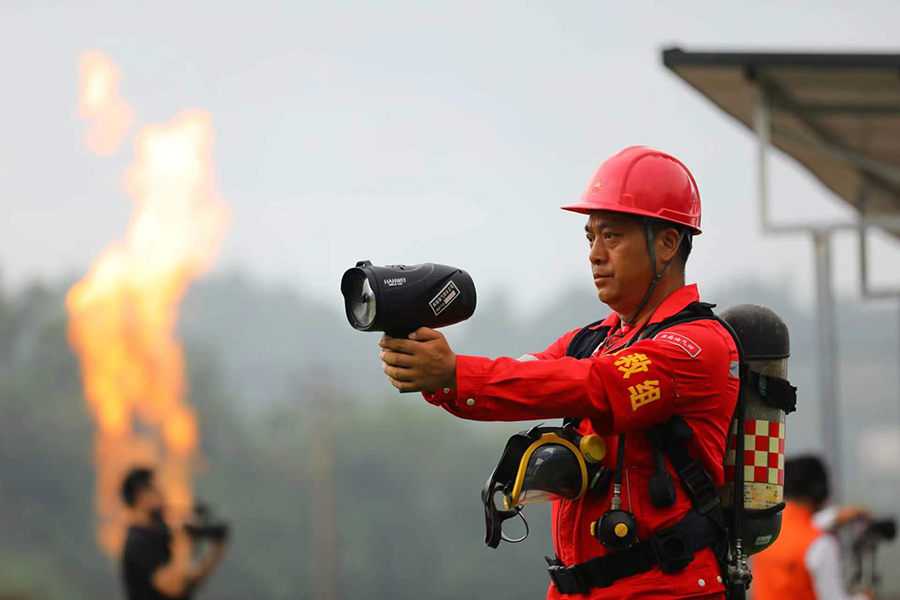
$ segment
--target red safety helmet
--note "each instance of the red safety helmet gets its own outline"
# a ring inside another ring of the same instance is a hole
[[[632,146],[605,160],[597,169],[578,203],[562,207],[566,210],[587,214],[595,210],[603,210],[659,219],[688,227],[694,235],[700,234],[701,207],[699,192],[695,181],[687,167],[669,154],[644,146]]]

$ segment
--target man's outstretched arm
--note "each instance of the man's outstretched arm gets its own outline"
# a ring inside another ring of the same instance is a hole
[[[486,421],[506,421],[569,417],[591,418],[601,429],[597,433],[608,434],[643,428],[668,419],[673,413],[679,394],[676,378],[682,387],[689,387],[696,391],[736,388],[736,381],[729,380],[730,352],[723,335],[704,326],[691,324],[684,326],[691,338],[704,348],[702,352],[689,352],[679,345],[645,340],[613,355],[586,359],[562,358],[539,360],[493,359],[454,355],[439,332],[427,329],[417,331],[415,340],[382,339],[384,371],[397,388],[412,391],[435,391],[430,400],[462,418]]]

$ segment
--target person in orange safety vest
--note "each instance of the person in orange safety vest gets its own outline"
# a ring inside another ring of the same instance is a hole
[[[677,484],[672,504],[658,507],[647,489],[655,472],[654,453],[645,431],[677,417],[683,419],[693,434],[686,447],[707,492],[723,483],[726,436],[738,396],[738,354],[734,340],[699,297],[697,285],[685,285],[685,268],[694,236],[700,234],[700,196],[693,176],[679,160],[659,150],[639,146],[626,149],[601,163],[578,202],[562,208],[585,215],[590,270],[599,300],[613,311],[605,319],[564,334],[544,350],[516,359],[456,355],[440,332],[422,327],[404,339],[380,338],[382,366],[392,385],[403,391],[421,391],[427,401],[460,418],[483,421],[512,421],[557,418],[574,420],[580,434],[598,433],[609,450],[602,462],[612,468],[622,465],[621,507],[635,517],[639,545],[615,551],[596,538],[590,525],[610,510],[615,491],[552,503],[552,519],[556,558],[551,567],[550,599],[574,597],[593,599],[657,598],[724,598],[723,578],[712,532],[718,527],[706,512],[698,515],[695,498],[668,460],[664,465]],[[676,530],[690,548],[689,557],[672,562],[646,550],[661,534]],[[703,313],[705,318],[677,320],[678,315]]]
[[[824,463],[815,456],[801,456],[785,461],[784,495],[786,500],[779,537],[772,546],[753,558],[753,598],[761,600],[865,600],[874,598],[874,593],[868,589],[852,596],[844,592],[839,541],[829,532],[854,519],[865,517],[867,512],[857,507],[832,507],[823,510],[829,491],[828,475]]]

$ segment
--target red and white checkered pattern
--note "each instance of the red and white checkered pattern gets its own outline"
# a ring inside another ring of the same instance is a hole
[[[773,422],[762,420],[745,420],[744,480],[748,483],[762,483],[784,485],[784,458],[785,424],[781,422]],[[737,436],[733,426],[731,436],[730,449],[726,458],[725,469],[725,476],[727,481],[734,481],[734,477]]]

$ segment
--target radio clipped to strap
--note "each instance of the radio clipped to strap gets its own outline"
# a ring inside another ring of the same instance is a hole
[[[665,443],[663,439],[664,432],[657,426],[644,431],[651,445],[654,465],[654,473],[648,478],[648,485],[651,502],[656,508],[664,508],[674,505],[677,499],[676,485],[674,479],[668,471],[665,461],[664,447]]]
[[[664,464],[663,455],[669,459],[678,474],[683,488],[690,499],[693,507],[702,514],[707,514],[717,508],[719,503],[712,478],[699,461],[692,459],[687,450],[687,445],[694,433],[681,416],[674,416],[668,421],[647,429],[647,434],[654,451],[654,456],[659,455],[658,462],[662,463],[651,478],[651,497],[653,493],[653,478],[662,472],[669,476]],[[664,507],[672,504],[658,505],[654,500],[654,505]],[[670,493],[675,493],[673,488]]]

